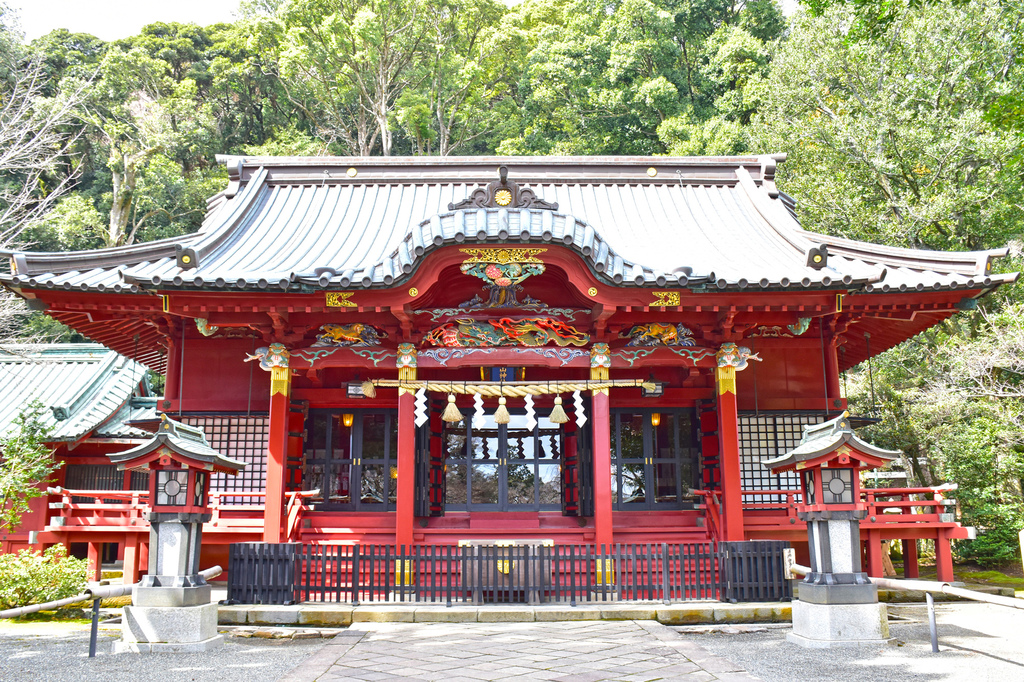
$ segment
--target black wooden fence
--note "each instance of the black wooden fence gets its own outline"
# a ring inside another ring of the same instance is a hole
[[[307,601],[352,603],[409,602],[444,604],[521,602],[526,603],[576,603],[617,601],[782,600],[791,598],[790,584],[782,578],[782,549],[788,542],[720,543],[700,543],[623,545],[599,549],[592,545],[482,545],[468,546],[428,545],[409,548],[390,545],[323,545],[240,543],[230,545],[227,599],[237,603],[282,604]]]

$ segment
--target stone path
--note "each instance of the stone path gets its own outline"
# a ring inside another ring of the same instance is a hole
[[[505,680],[569,682],[650,682],[656,680],[747,682],[756,680],[734,664],[710,653],[663,625],[649,621],[584,621],[572,622],[407,624],[403,623],[357,623],[334,638],[318,652],[280,679],[286,682],[325,682],[387,680],[416,680],[454,682],[478,682],[484,680]]]

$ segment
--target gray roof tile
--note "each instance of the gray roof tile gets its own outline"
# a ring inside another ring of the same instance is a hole
[[[1013,280],[1017,275],[988,275],[989,261],[1005,250],[952,254],[885,247],[802,231],[792,212],[792,201],[774,187],[774,167],[780,156],[712,158],[394,158],[225,159],[231,176],[228,190],[214,198],[202,231],[179,240],[74,254],[12,254],[17,273],[0,279],[9,285],[106,291],[136,291],[141,287],[298,289],[304,286],[337,288],[390,286],[411,274],[428,251],[448,244],[516,242],[561,243],[579,252],[598,277],[622,286],[683,285],[721,290],[754,287],[858,287],[878,291],[979,286]],[[510,167],[509,177],[559,209],[446,208],[494,179],[498,162]],[[825,268],[808,267],[808,249],[826,244],[831,255]],[[196,250],[199,267],[185,270],[178,268],[175,248]],[[650,165],[660,169],[653,179],[646,172]],[[350,166],[358,171],[354,178],[345,173]]]

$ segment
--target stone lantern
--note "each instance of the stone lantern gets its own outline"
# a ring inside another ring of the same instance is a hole
[[[803,502],[797,507],[798,518],[807,522],[811,571],[799,585],[798,601],[793,605],[793,631],[789,636],[790,641],[809,647],[826,647],[886,643],[890,641],[885,607],[877,600],[877,589],[862,569],[859,521],[867,516],[867,506],[860,497],[860,472],[883,465],[898,456],[899,452],[878,449],[858,438],[851,428],[848,411],[838,417],[818,425],[804,427],[802,440],[797,447],[784,455],[763,462],[773,473],[796,472],[800,478]]]
[[[217,606],[211,602],[211,587],[199,573],[202,524],[212,518],[208,503],[210,478],[213,473],[237,474],[246,464],[225,457],[210,447],[201,430],[172,420],[163,414],[158,431],[150,441],[133,449],[108,456],[121,469],[148,470],[151,511],[147,515],[151,525],[149,572],[133,589],[132,606],[126,607],[122,623],[123,641],[115,643],[115,651],[201,651],[223,642],[216,630]]]

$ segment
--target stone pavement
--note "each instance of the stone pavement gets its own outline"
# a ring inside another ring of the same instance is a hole
[[[282,682],[325,682],[387,680],[442,680],[446,682],[479,682],[485,680],[507,680],[569,682],[645,682],[660,680],[751,682],[757,680],[727,660],[715,656],[660,623],[649,621],[579,621],[575,622],[470,623],[356,623],[282,678]]]

